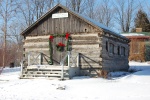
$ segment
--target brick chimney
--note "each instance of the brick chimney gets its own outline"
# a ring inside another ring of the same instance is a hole
[[[136,28],[136,32],[139,33],[137,32],[142,32],[142,28]]]

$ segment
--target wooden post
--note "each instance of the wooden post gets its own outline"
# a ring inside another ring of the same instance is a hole
[[[77,55],[77,67],[79,67],[79,52]]]
[[[40,53],[39,56],[39,65],[43,64],[42,63],[42,53]]]
[[[70,51],[68,51],[68,67],[70,67]]]
[[[23,73],[23,62],[22,60],[20,64],[21,66],[21,76]]]
[[[61,63],[62,68],[61,77],[62,81],[64,78],[64,65],[65,64]]]
[[[30,56],[31,56],[29,51],[28,56],[28,67],[30,64]]]

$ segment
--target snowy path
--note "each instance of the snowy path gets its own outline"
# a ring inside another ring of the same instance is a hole
[[[137,70],[142,70],[131,74],[130,74],[120,77],[114,77],[113,79],[109,80],[108,80],[100,78],[77,77],[71,80],[63,81],[52,80],[40,79],[19,79],[19,69],[15,68],[14,70],[17,70],[11,72],[7,70],[5,70],[6,72],[1,75],[0,76],[0,100],[150,100],[150,92],[149,94],[150,88],[150,64],[144,63],[131,62],[130,64],[132,69]],[[59,90],[56,88],[60,85],[61,86],[66,86],[66,90]],[[113,77],[114,76],[121,74],[125,74],[122,72],[118,73],[112,73]]]

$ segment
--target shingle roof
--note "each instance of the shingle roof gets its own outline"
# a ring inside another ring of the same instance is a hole
[[[60,7],[71,13],[76,16],[82,19],[93,26],[94,26],[107,32],[111,33],[113,35],[118,36],[124,39],[129,40],[129,39],[113,31],[109,28],[102,24],[88,17],[77,13],[71,10],[70,10],[64,6],[60,4],[59,4],[54,7],[44,15],[40,18],[34,23],[21,33],[23,35],[26,33],[39,22],[54,11],[56,8]]]

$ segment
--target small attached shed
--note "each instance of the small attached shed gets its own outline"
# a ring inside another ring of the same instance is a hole
[[[145,53],[149,51],[145,49],[147,49],[146,46],[146,41],[150,41],[150,36],[146,36],[142,35],[144,36],[125,36],[131,40],[130,45],[130,49],[129,58],[130,62],[131,60],[138,61],[142,61],[142,62],[146,61],[146,56],[148,56],[149,58],[150,54]]]
[[[127,71],[129,67],[128,62],[129,51],[129,47],[128,43],[131,42],[127,38],[112,31],[107,27],[85,16],[78,14],[59,4],[54,7],[39,19],[33,24],[21,33],[24,37],[24,61],[22,69],[22,73],[21,78],[39,77],[58,78],[64,79],[71,78],[78,75],[98,76],[102,76],[104,70],[106,72],[115,71],[120,71],[122,70]]]

